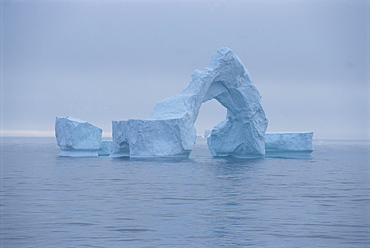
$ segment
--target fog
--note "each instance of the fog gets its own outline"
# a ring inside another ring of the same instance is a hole
[[[55,116],[71,116],[85,120],[102,128],[106,135],[110,135],[112,120],[125,120],[131,118],[146,119],[158,101],[178,93],[188,85],[193,71],[207,67],[212,56],[220,47],[229,47],[238,55],[250,72],[253,81],[262,96],[262,104],[269,120],[268,131],[315,131],[315,138],[332,139],[370,139],[369,130],[369,57],[370,3],[365,0],[337,1],[331,0],[279,1],[124,1],[1,1],[1,135],[53,135]],[[226,110],[214,100],[202,106],[196,125],[199,135],[225,118]]]

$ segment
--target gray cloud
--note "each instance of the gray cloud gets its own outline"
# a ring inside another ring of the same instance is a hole
[[[55,116],[69,115],[87,120],[109,131],[111,120],[147,117],[157,101],[177,93],[188,85],[193,70],[202,69],[208,65],[211,56],[219,47],[229,46],[244,62],[262,96],[262,102],[269,120],[269,131],[314,130],[317,138],[366,138],[369,121],[369,49],[369,2],[364,0],[346,1],[268,1],[261,1],[147,1],[66,1],[2,2],[2,35],[1,130],[52,130]],[[224,118],[225,111],[217,103],[205,105],[197,124],[200,133]]]

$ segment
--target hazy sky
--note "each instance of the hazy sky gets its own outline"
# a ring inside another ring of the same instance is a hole
[[[188,85],[193,71],[207,67],[212,56],[220,47],[229,47],[239,56],[251,74],[254,83],[262,96],[262,103],[269,121],[268,131],[315,131],[314,138],[355,139],[370,139],[369,62],[370,0],[281,0],[159,1],[66,1],[12,1],[2,0],[1,5],[1,127],[3,135],[16,134],[53,134],[55,117],[67,115],[86,120],[110,133],[112,120],[123,120],[131,118],[146,119],[158,101],[178,93]],[[225,118],[226,110],[213,99],[203,105],[195,126],[200,134],[209,129]]]

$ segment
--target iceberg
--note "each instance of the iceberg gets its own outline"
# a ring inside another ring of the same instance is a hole
[[[102,129],[92,125],[85,121],[75,118],[67,116],[69,117],[56,117],[55,128],[55,132],[57,143],[61,150],[60,156],[81,157],[89,157],[98,156],[98,150],[100,149],[102,142]]]
[[[110,157],[129,157],[130,155],[129,142],[129,136],[128,121],[112,121],[112,140]]]
[[[177,119],[151,120],[129,120],[130,137],[129,141],[130,153],[130,157],[188,157],[192,149],[192,145],[196,142],[192,140],[192,137],[186,135],[186,126],[184,127],[185,120],[178,118]]]
[[[178,94],[158,102],[147,120],[112,121],[112,156],[149,157],[188,157],[196,140],[196,131],[194,125],[202,103],[212,99],[219,101],[227,110],[227,118],[213,129],[207,143],[213,156],[229,156],[245,158],[263,158],[265,154],[265,133],[268,122],[260,102],[260,94],[253,84],[249,73],[240,60],[229,48],[221,48],[213,56],[209,66],[202,71],[197,69],[192,75],[192,80],[187,88]]]
[[[99,156],[144,158],[157,157],[172,157],[187,158],[191,152],[197,136],[194,124],[198,116],[201,105],[214,98],[227,109],[226,119],[212,129],[205,132],[209,149],[213,157],[260,158],[269,157],[308,158],[313,150],[312,141],[313,132],[266,133],[268,122],[261,104],[261,96],[252,81],[249,73],[240,60],[229,48],[221,48],[213,55],[209,66],[202,70],[195,70],[192,75],[192,79],[188,86],[181,93],[165,99],[157,103],[147,120],[135,119],[112,121],[112,141],[102,141],[102,130],[84,121],[71,117],[56,117],[55,130],[58,146],[62,149],[61,156]]]
[[[110,141],[104,140],[106,141],[102,141],[101,145],[98,151],[97,152],[99,156],[109,156],[111,152],[112,145],[112,141]]]
[[[312,137],[313,139],[313,132],[275,132],[271,133],[266,133],[265,136],[266,142],[265,146],[266,150],[266,157],[273,158],[311,158],[311,154],[313,150]]]

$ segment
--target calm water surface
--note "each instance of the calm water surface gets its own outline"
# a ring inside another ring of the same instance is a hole
[[[214,159],[210,157],[204,142],[200,140],[189,160],[145,160],[113,159],[108,157],[90,158],[71,158],[59,157],[59,151],[54,138],[1,138],[0,247],[7,247],[249,247],[370,247],[370,188],[369,141],[316,141],[312,159],[264,159],[260,160]]]

